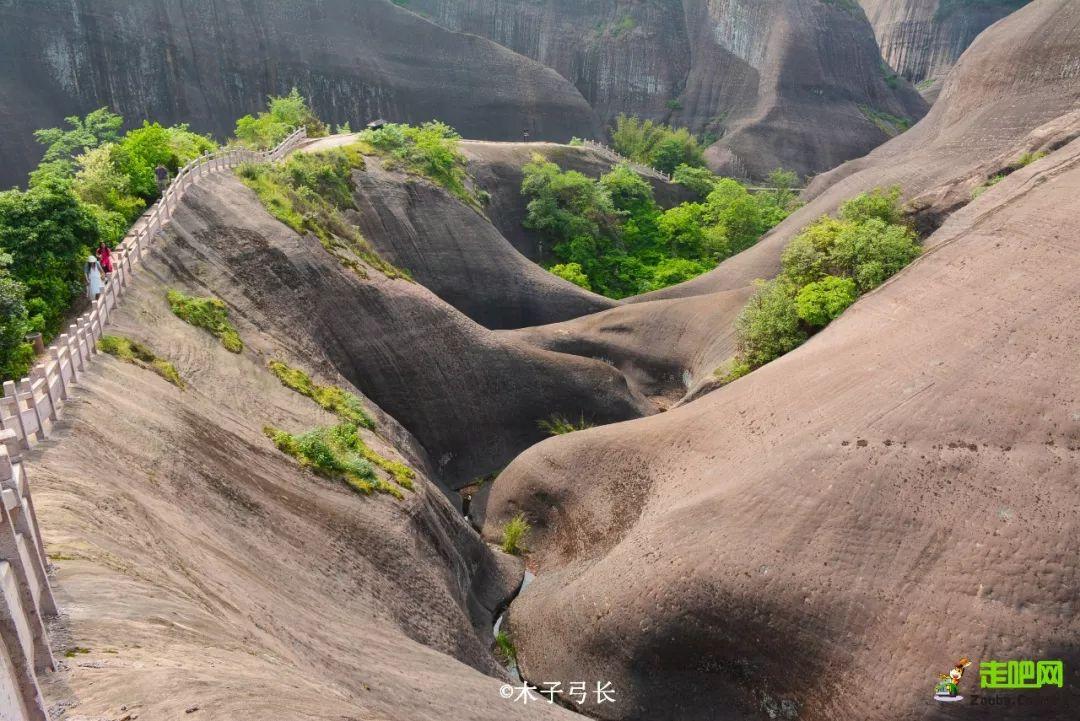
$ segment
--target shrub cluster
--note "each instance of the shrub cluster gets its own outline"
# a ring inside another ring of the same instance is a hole
[[[878,286],[917,257],[921,249],[915,232],[905,224],[899,202],[900,188],[863,193],[843,204],[837,218],[823,216],[806,228],[789,245],[782,256],[782,271],[773,281],[758,281],[758,288],[736,321],[737,357],[728,377],[734,379],[792,350],[839,315],[862,294]]]
[[[206,330],[219,339],[225,348],[232,353],[240,353],[243,349],[243,343],[238,333],[228,320],[228,309],[224,302],[216,298],[191,297],[177,290],[168,290],[167,299],[174,314],[189,324]]]
[[[418,126],[399,124],[388,124],[378,130],[366,130],[360,133],[360,140],[391,161],[391,167],[398,166],[409,172],[425,177],[442,186],[464,202],[478,208],[482,205],[480,198],[469,189],[467,182],[466,161],[459,149],[460,135],[452,128],[444,123],[435,121]]]
[[[617,299],[686,281],[714,267],[718,262],[752,245],[795,208],[795,196],[789,187],[754,195],[735,180],[692,171],[692,175],[704,198],[702,202],[684,203],[664,211],[655,202],[651,186],[628,166],[620,164],[596,181],[576,171],[564,171],[538,154],[524,168],[522,192],[529,200],[524,226],[542,233],[559,262],[549,267],[550,272],[588,289]]]
[[[268,98],[267,110],[254,115],[246,115],[236,122],[235,137],[241,144],[254,149],[269,149],[281,143],[292,131],[301,126],[306,127],[308,137],[320,137],[328,134],[328,129],[316,116],[295,86],[288,95]]]
[[[366,495],[376,491],[401,499],[405,496],[400,489],[413,490],[414,471],[398,462],[387,459],[374,451],[361,438],[358,425],[350,423],[343,423],[336,426],[316,428],[300,435],[292,435],[285,431],[268,426],[264,428],[265,435],[272,440],[278,449],[298,460],[302,466],[310,468],[319,475],[346,483],[353,490]],[[374,467],[381,467],[389,473],[395,483],[390,483],[378,476]]]
[[[367,277],[367,272],[358,260],[391,278],[409,278],[408,273],[381,258],[356,227],[346,220],[344,212],[355,209],[353,170],[364,167],[364,152],[370,148],[362,142],[348,146],[315,153],[296,153],[280,163],[242,166],[239,170],[240,180],[255,192],[268,212],[300,234],[311,234],[342,263],[362,277]]]
[[[615,127],[612,132],[612,143],[615,150],[626,157],[643,164],[651,166],[662,172],[670,175],[681,165],[700,167],[704,165],[703,150],[697,138],[684,128],[677,128],[647,120],[643,121],[635,117],[620,114],[617,118]]]

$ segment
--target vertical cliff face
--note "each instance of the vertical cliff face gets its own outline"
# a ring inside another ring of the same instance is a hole
[[[59,123],[64,117],[108,105],[132,121],[151,118],[165,122],[189,122],[196,130],[227,134],[237,117],[261,107],[266,95],[299,86],[325,120],[364,122],[378,116],[414,123],[439,117],[472,136],[500,139],[520,138],[521,127],[529,126],[536,137],[561,140],[597,132],[594,113],[580,93],[557,72],[486,39],[445,29],[386,0],[298,2],[215,0],[2,0],[0,14],[0,182],[18,182],[41,154],[31,139],[31,130]]]
[[[0,0],[0,181],[18,182],[39,155],[30,131],[60,122],[63,117],[107,105],[134,121],[190,122],[196,130],[229,133],[235,118],[261,106],[265,95],[299,87],[326,120],[362,122],[379,116],[398,121],[445,120],[471,138],[514,140],[527,128],[534,139],[567,140],[571,135],[596,136],[620,112],[675,123],[720,140],[709,158],[714,170],[759,176],[782,164],[805,174],[821,172],[863,154],[925,114],[925,101],[883,65],[870,24],[856,4],[834,0],[452,0],[411,0],[400,5],[390,0],[95,0]]]
[[[479,34],[555,69],[581,92],[604,122],[621,112],[674,123],[720,139],[708,158],[717,171],[756,176],[782,165],[804,173],[816,173],[868,151],[925,114],[926,105],[906,83],[894,77],[882,63],[869,23],[857,7],[820,0],[796,0],[780,3],[763,0],[659,0],[647,3],[607,0],[585,3],[559,0],[410,0],[408,7],[447,28]]]
[[[859,0],[874,28],[883,56],[887,63],[904,77],[929,89],[946,74],[963,52],[981,32],[995,22],[1030,2],[1030,0]]]
[[[552,68],[575,85],[602,117],[611,117],[622,111],[652,117],[663,117],[677,101],[690,68],[691,50],[680,0],[641,3],[624,0],[597,0],[589,3],[578,0],[410,0],[407,7],[447,28],[481,35]]]

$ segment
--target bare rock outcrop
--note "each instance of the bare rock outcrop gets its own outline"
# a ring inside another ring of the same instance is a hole
[[[901,130],[887,119],[915,122],[926,112],[926,104],[908,83],[888,76],[866,17],[854,5],[818,0],[771,2],[764,0],[665,0],[647,3],[542,1],[412,0],[409,6],[449,28],[479,34],[553,68],[575,85],[604,121],[621,112],[671,122],[722,137],[708,155],[711,167],[721,172],[758,177],[781,165],[805,174],[818,173],[869,151]]]
[[[370,400],[364,401],[377,423],[365,439],[375,452],[416,469],[414,488],[399,501],[385,495],[360,496],[339,482],[320,478],[277,450],[261,431],[265,423],[296,433],[340,420],[279,382],[267,369],[267,360],[280,357],[320,381],[358,392],[314,339],[335,321],[303,323],[266,298],[311,308],[291,283],[311,274],[345,272],[318,256],[304,262],[305,244],[281,231],[254,203],[245,206],[219,199],[248,193],[233,180],[222,179],[182,211],[177,232],[156,244],[111,321],[107,332],[135,338],[175,365],[187,388],[182,391],[145,369],[102,355],[83,372],[52,438],[27,454],[62,612],[49,635],[63,668],[42,678],[48,703],[71,719],[276,719],[292,721],[358,719],[409,721],[426,716],[469,719],[573,718],[567,710],[517,706],[498,695],[506,674],[491,652],[491,617],[521,582],[521,564],[485,546],[440,488],[436,465],[413,436]],[[213,336],[174,317],[164,297],[171,288],[226,298],[246,349],[239,355],[228,353]],[[205,225],[208,214],[245,210],[234,224]],[[215,238],[234,245],[235,257],[216,253]],[[345,334],[361,325],[344,322],[337,332]]]
[[[486,510],[485,533],[495,535],[511,515],[524,510],[534,529],[530,542],[538,578],[511,606],[509,626],[525,676],[550,680],[603,679],[624,692],[620,704],[587,705],[588,712],[606,719],[700,719],[903,720],[949,717],[930,697],[938,675],[963,654],[973,659],[1063,659],[1066,669],[1080,663],[1080,623],[1074,611],[1077,583],[1076,497],[1080,475],[1080,381],[1074,372],[1080,335],[1080,144],[1079,140],[1016,172],[954,215],[929,239],[925,255],[796,351],[695,402],[650,418],[550,439],[521,455],[493,484]],[[1029,706],[994,707],[979,718],[1071,720],[1080,704],[1075,683],[1025,698]]]

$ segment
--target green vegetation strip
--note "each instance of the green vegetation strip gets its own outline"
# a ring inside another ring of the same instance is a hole
[[[552,436],[561,435],[594,427],[594,424],[585,420],[583,416],[576,423],[561,415],[557,414],[538,422],[538,428]]]
[[[398,168],[426,178],[443,187],[464,202],[479,210],[486,200],[486,194],[470,191],[465,158],[459,150],[460,135],[451,127],[441,122],[429,122],[417,127],[401,124],[388,124],[376,130],[366,130],[360,133],[359,140],[387,160],[386,166],[391,169]]]
[[[366,495],[376,491],[403,498],[400,487],[411,491],[414,487],[415,472],[405,464],[385,457],[370,448],[361,437],[361,428],[374,429],[376,424],[364,407],[359,397],[335,386],[323,386],[315,384],[307,373],[277,360],[268,363],[270,369],[283,385],[313,400],[324,409],[337,415],[343,421],[336,426],[316,428],[300,435],[296,435],[268,426],[263,431],[275,444],[278,449],[293,457],[322,476],[343,481],[353,490]],[[375,467],[384,471],[392,478],[393,484],[377,476]]]
[[[243,349],[243,343],[237,331],[228,321],[228,309],[224,302],[215,298],[189,296],[177,290],[169,290],[166,296],[172,311],[179,318],[192,325],[206,330],[219,339],[226,350],[239,354]]]
[[[905,222],[899,203],[900,188],[880,189],[860,195],[842,204],[838,218],[823,216],[806,228],[789,244],[782,257],[782,272],[772,281],[758,281],[758,289],[736,321],[737,354],[729,368],[717,369],[717,375],[729,382],[801,345],[807,338],[837,317],[861,295],[877,287],[916,258],[922,252],[916,234]]]
[[[404,496],[400,488],[412,490],[415,473],[403,464],[383,457],[367,446],[361,437],[359,427],[351,423],[343,423],[336,426],[316,428],[300,435],[293,435],[270,426],[264,427],[264,432],[274,443],[278,449],[299,461],[301,465],[325,477],[343,482],[358,493],[369,495],[375,491],[391,495],[401,500]],[[395,483],[390,483],[378,476],[374,467],[381,468],[389,473]]]
[[[102,351],[124,361],[152,371],[182,390],[187,387],[173,364],[158,356],[151,348],[140,342],[122,336],[104,335],[98,341],[98,348]]]
[[[280,381],[285,386],[313,400],[324,409],[335,414],[343,421],[370,429],[375,429],[375,423],[364,407],[359,397],[336,386],[324,386],[315,384],[307,373],[278,360],[271,360],[268,364],[269,369]]]

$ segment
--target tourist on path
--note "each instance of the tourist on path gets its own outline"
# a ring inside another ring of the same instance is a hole
[[[89,256],[85,265],[84,270],[87,286],[87,296],[92,301],[96,300],[103,290],[102,271],[101,265],[95,256]]]
[[[164,165],[160,164],[155,168],[155,174],[159,193],[164,193],[168,186],[169,176],[169,171]]]
[[[111,259],[111,251],[108,246],[104,241],[101,241],[97,250],[96,254],[102,269],[105,274],[111,274],[113,270]]]

